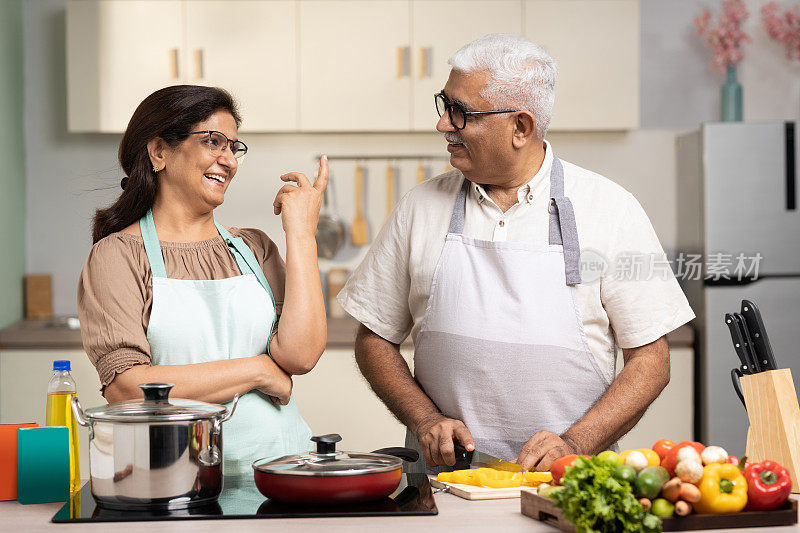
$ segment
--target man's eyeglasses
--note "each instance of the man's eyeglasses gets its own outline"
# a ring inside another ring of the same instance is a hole
[[[219,157],[224,151],[226,146],[230,148],[231,152],[236,159],[242,158],[246,153],[248,149],[243,142],[238,140],[234,141],[228,139],[226,135],[218,131],[210,130],[199,131],[186,133],[185,135],[202,135],[207,136],[200,141],[207,145],[212,155]]]
[[[450,102],[445,98],[444,91],[434,94],[434,96],[437,113],[441,118],[447,111],[451,123],[456,130],[460,130],[465,127],[468,116],[475,115],[483,115],[507,113],[520,111],[517,109],[506,109],[486,111],[466,111],[463,106],[457,102]]]

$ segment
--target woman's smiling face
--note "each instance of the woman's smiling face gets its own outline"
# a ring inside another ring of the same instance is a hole
[[[210,148],[208,134],[187,135],[185,140],[167,154],[165,168],[159,175],[161,192],[166,193],[172,198],[183,198],[191,206],[202,211],[215,208],[223,203],[225,193],[238,168],[238,161],[230,150],[230,146],[226,146],[218,156],[213,155]],[[205,120],[194,125],[188,133],[208,130],[222,132],[229,140],[236,140],[238,131],[234,117],[228,111],[218,111]]]

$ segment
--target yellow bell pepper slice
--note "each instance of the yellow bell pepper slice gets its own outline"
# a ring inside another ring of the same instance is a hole
[[[527,486],[531,486],[535,487],[543,483],[551,483],[553,479],[550,472],[523,472],[523,485]]]
[[[491,488],[508,488],[519,487],[522,485],[523,477],[521,473],[516,473],[493,470],[494,469],[478,469],[477,478],[480,486]]]

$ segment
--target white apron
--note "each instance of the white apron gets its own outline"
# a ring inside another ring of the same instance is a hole
[[[167,278],[162,254],[151,211],[140,220],[140,227],[152,274],[153,293],[152,308],[147,333],[153,365],[180,365],[254,356],[268,352],[271,335],[277,316],[271,290],[256,258],[241,238],[233,238],[223,226],[215,222],[216,227],[228,246],[242,275],[216,280],[184,280]],[[241,396],[233,417],[224,424],[223,473],[231,474],[252,472],[251,462],[260,458],[296,454],[311,449],[311,430],[300,415],[294,398],[285,406],[276,405],[260,392],[252,391]]]
[[[529,438],[541,429],[560,435],[581,418],[607,389],[610,383],[604,376],[589,348],[576,303],[575,285],[580,283],[580,255],[577,231],[572,204],[564,195],[563,170],[560,160],[554,157],[551,174],[551,196],[548,245],[485,241],[463,236],[469,182],[465,180],[457,198],[445,244],[434,274],[425,316],[415,343],[414,365],[417,382],[445,416],[463,421],[473,436],[476,449],[513,462]],[[408,430],[405,445],[420,450],[415,438]],[[430,473],[451,469],[447,467],[427,468],[421,460],[415,470],[425,468]]]

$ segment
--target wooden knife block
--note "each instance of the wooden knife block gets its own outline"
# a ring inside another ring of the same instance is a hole
[[[749,462],[758,462],[769,459],[775,461],[788,469],[793,484],[792,493],[800,493],[800,408],[790,369],[786,368],[746,375],[740,378],[750,424],[747,435],[746,455]]]

